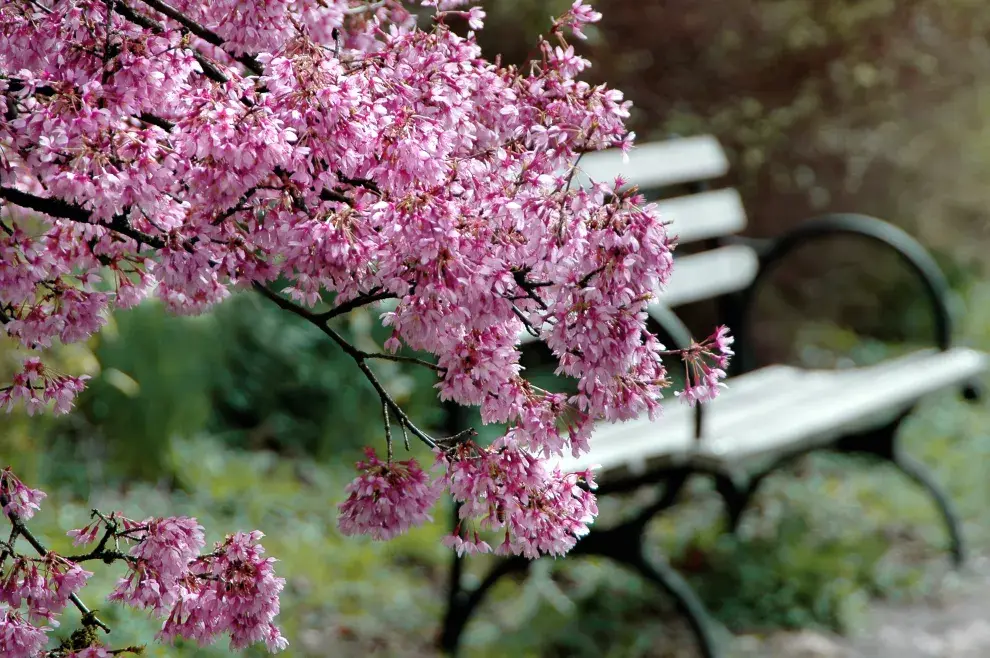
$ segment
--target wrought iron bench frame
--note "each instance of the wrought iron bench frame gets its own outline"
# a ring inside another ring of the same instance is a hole
[[[960,521],[949,498],[924,465],[904,453],[897,442],[897,429],[918,403],[916,399],[902,409],[893,409],[894,419],[844,434],[824,442],[796,442],[775,449],[770,464],[750,471],[703,460],[694,460],[651,468],[642,473],[604,481],[597,494],[606,497],[647,488],[657,489],[655,500],[615,527],[593,530],[580,540],[568,556],[604,556],[632,570],[670,595],[691,626],[703,656],[713,658],[719,655],[716,625],[687,581],[648,546],[644,535],[650,521],[675,503],[692,475],[711,476],[724,503],[726,528],[735,534],[746,509],[768,476],[811,451],[827,450],[870,455],[893,465],[928,493],[937,506],[948,531],[953,565],[962,565],[965,554]],[[876,218],[853,214],[829,214],[803,223],[776,239],[762,240],[732,236],[712,239],[715,245],[744,244],[754,249],[758,257],[758,269],[752,281],[740,291],[717,296],[723,320],[737,337],[733,377],[756,371],[755,358],[746,336],[757,294],[775,267],[796,249],[814,241],[842,235],[863,238],[894,252],[922,283],[934,322],[933,344],[942,354],[952,350],[951,290],[943,273],[923,245],[899,228]],[[463,588],[464,558],[453,557],[447,607],[439,644],[448,655],[457,655],[461,635],[471,616],[492,588],[503,576],[528,571],[530,560],[518,557],[500,559],[474,590]],[[674,345],[683,346],[690,344],[690,332],[672,311],[667,308],[651,314]],[[706,406],[698,405],[694,412],[694,437],[701,440],[706,422]],[[973,377],[960,382],[964,398],[975,401],[980,393]],[[463,425],[456,413],[449,414],[450,432],[455,434]]]

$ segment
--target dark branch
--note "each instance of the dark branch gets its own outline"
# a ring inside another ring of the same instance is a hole
[[[6,512],[5,514],[10,521],[16,533],[24,537],[33,548],[43,557],[48,555],[49,551],[26,526],[21,520],[17,514],[12,512]],[[77,595],[74,594],[70,596],[70,600],[81,613],[84,617],[89,616],[95,624],[109,634],[111,632],[109,627],[103,622],[96,618],[92,611],[85,605]],[[5,508],[10,502],[9,498],[4,494],[0,494],[0,508]]]
[[[360,178],[350,178],[337,171],[337,176],[340,181],[351,186],[364,188],[380,196],[381,196],[381,191],[377,184],[372,180]]]
[[[514,313],[523,323],[526,330],[533,338],[540,338],[540,332],[517,306],[513,303],[511,306]]]
[[[437,372],[445,371],[447,370],[429,361],[415,357],[400,355],[395,355],[383,353],[363,353],[365,359],[371,359],[386,360],[395,362],[415,364],[428,368]]]
[[[141,113],[136,117],[141,121],[161,128],[167,132],[171,132],[175,125],[172,122],[148,113]]]
[[[0,197],[18,206],[46,214],[55,217],[106,228],[133,239],[139,243],[160,249],[165,247],[165,243],[162,239],[142,232],[130,226],[124,216],[120,215],[114,216],[109,223],[101,223],[93,220],[92,213],[81,206],[60,199],[40,197],[0,185]]]
[[[592,278],[605,270],[605,266],[603,265],[590,272],[580,280],[577,287],[582,288],[586,287]]]
[[[320,193],[321,200],[328,201],[334,201],[344,203],[348,205],[352,205],[352,200],[348,197],[338,192],[324,188]]]
[[[140,0],[145,4],[179,23],[191,33],[212,45],[222,48],[225,42],[220,36],[196,22],[181,12],[160,0]],[[234,58],[254,74],[259,75],[263,74],[263,68],[257,60],[247,55]]]
[[[378,301],[395,298],[394,294],[386,292],[371,292],[367,294],[359,296],[347,302],[345,302],[326,312],[318,315],[317,319],[321,321],[326,321],[338,316],[342,315],[362,306]]]
[[[352,345],[322,320],[320,316],[274,293],[264,286],[256,282],[252,285],[258,292],[273,302],[282,309],[300,316],[313,324],[329,337],[347,354],[351,357],[379,395],[383,404],[388,406],[396,415],[400,423],[431,448],[438,448],[438,442],[416,426],[401,407],[385,389],[367,363],[369,358],[379,358],[379,356],[363,352]]]
[[[529,272],[528,270],[519,270],[514,272],[514,279],[517,284],[526,294],[526,298],[530,299],[536,302],[542,310],[548,310],[546,303],[536,294],[536,289],[540,287],[545,287],[552,284],[545,282],[534,283],[527,280],[526,276]]]

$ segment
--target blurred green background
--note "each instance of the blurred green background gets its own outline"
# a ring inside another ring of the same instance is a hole
[[[192,513],[213,533],[260,527],[287,583],[281,618],[295,656],[430,656],[442,613],[449,553],[438,544],[446,518],[385,545],[338,535],[335,510],[364,444],[382,444],[378,399],[346,358],[318,332],[252,295],[241,295],[206,317],[175,319],[153,303],[115,316],[106,331],[85,345],[60,349],[53,358],[64,370],[95,375],[76,413],[63,419],[4,416],[0,425],[0,460],[52,496],[33,527],[56,547],[65,547],[64,530],[82,525],[90,507],[121,510],[130,515]],[[990,196],[990,14],[980,0],[725,0],[721,2],[602,0],[594,4],[606,15],[581,47],[594,63],[588,77],[623,89],[636,104],[632,125],[642,139],[702,133],[717,134],[734,161],[729,183],[743,191],[753,236],[774,235],[807,216],[827,211],[859,211],[892,220],[932,248],[956,289],[960,342],[990,350],[990,284],[986,272],[990,237],[985,212]],[[918,600],[932,592],[944,570],[944,531],[928,499],[889,467],[823,454],[769,480],[737,540],[720,534],[718,499],[704,481],[693,486],[689,500],[653,524],[654,541],[691,580],[720,621],[736,634],[762,635],[790,627],[865,632],[871,599]],[[829,367],[844,358],[867,364],[906,344],[922,343],[932,328],[914,282],[884,255],[840,239],[799,252],[774,278],[775,290],[761,298],[757,342],[761,359]],[[469,656],[692,656],[692,642],[666,602],[634,577],[605,562],[541,563],[525,585],[505,581],[469,628],[465,640]],[[990,402],[968,405],[947,393],[927,402],[903,429],[908,451],[931,466],[959,506],[975,553],[990,553],[989,486],[985,466],[990,448]],[[504,0],[486,3],[490,19],[480,38],[487,53],[519,62],[567,0]],[[389,363],[376,363],[384,382],[421,425],[436,428],[442,420],[428,373]],[[100,613],[113,625],[115,644],[147,640],[156,626],[142,615],[108,607]],[[385,340],[374,311],[358,311],[339,325],[352,340],[369,345]],[[155,649],[149,653],[187,658],[229,655],[224,644],[209,648]],[[683,316],[700,335],[714,319],[711,304],[684,308]],[[110,589],[119,569],[101,572],[87,599]],[[9,344],[0,341],[0,380],[17,359]],[[64,628],[71,631],[75,613],[67,613]]]

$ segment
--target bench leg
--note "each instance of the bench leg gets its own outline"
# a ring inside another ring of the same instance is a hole
[[[457,656],[461,635],[475,609],[481,604],[489,591],[502,577],[515,572],[523,572],[529,569],[530,560],[519,557],[513,557],[500,561],[488,574],[482,583],[475,589],[469,592],[462,590],[453,595],[447,609],[440,641],[441,648],[447,656]]]
[[[936,504],[949,532],[951,553],[954,567],[958,568],[963,565],[965,557],[960,520],[952,502],[944,490],[936,480],[931,472],[925,465],[901,451],[896,451],[891,461],[898,469],[923,488],[933,499]]]
[[[726,525],[729,533],[736,534],[743,514],[758,491],[764,480],[773,473],[787,466],[807,454],[802,452],[783,455],[761,470],[755,473],[745,480],[740,479],[724,473],[713,473],[716,489],[725,504]]]
[[[897,424],[863,437],[881,437],[865,444],[869,449],[863,450],[864,445],[850,444],[839,448],[841,452],[863,452],[888,461],[926,491],[934,501],[944,521],[949,534],[952,563],[957,569],[964,564],[965,554],[960,520],[951,500],[926,466],[895,447],[893,429]],[[798,453],[784,456],[756,474],[745,485],[725,474],[719,473],[714,475],[717,490],[725,503],[728,532],[736,533],[743,513],[763,481],[768,476],[806,453]]]
[[[706,658],[717,658],[718,654],[713,623],[707,610],[687,581],[663,559],[652,559],[646,555],[642,547],[631,560],[622,560],[626,565],[633,569],[646,580],[661,588],[674,599],[678,607],[687,619],[698,641],[702,656]]]

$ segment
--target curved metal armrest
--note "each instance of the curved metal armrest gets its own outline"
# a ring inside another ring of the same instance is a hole
[[[901,229],[885,221],[865,215],[846,213],[826,214],[804,222],[771,242],[760,254],[760,267],[757,275],[749,286],[742,293],[738,327],[733,327],[740,347],[738,357],[741,372],[748,372],[754,365],[746,335],[751,309],[760,285],[776,264],[797,248],[812,240],[839,235],[850,235],[869,239],[893,250],[921,279],[936,323],[934,341],[939,350],[949,350],[952,337],[952,318],[949,306],[950,289],[945,276],[931,255],[917,240]]]

